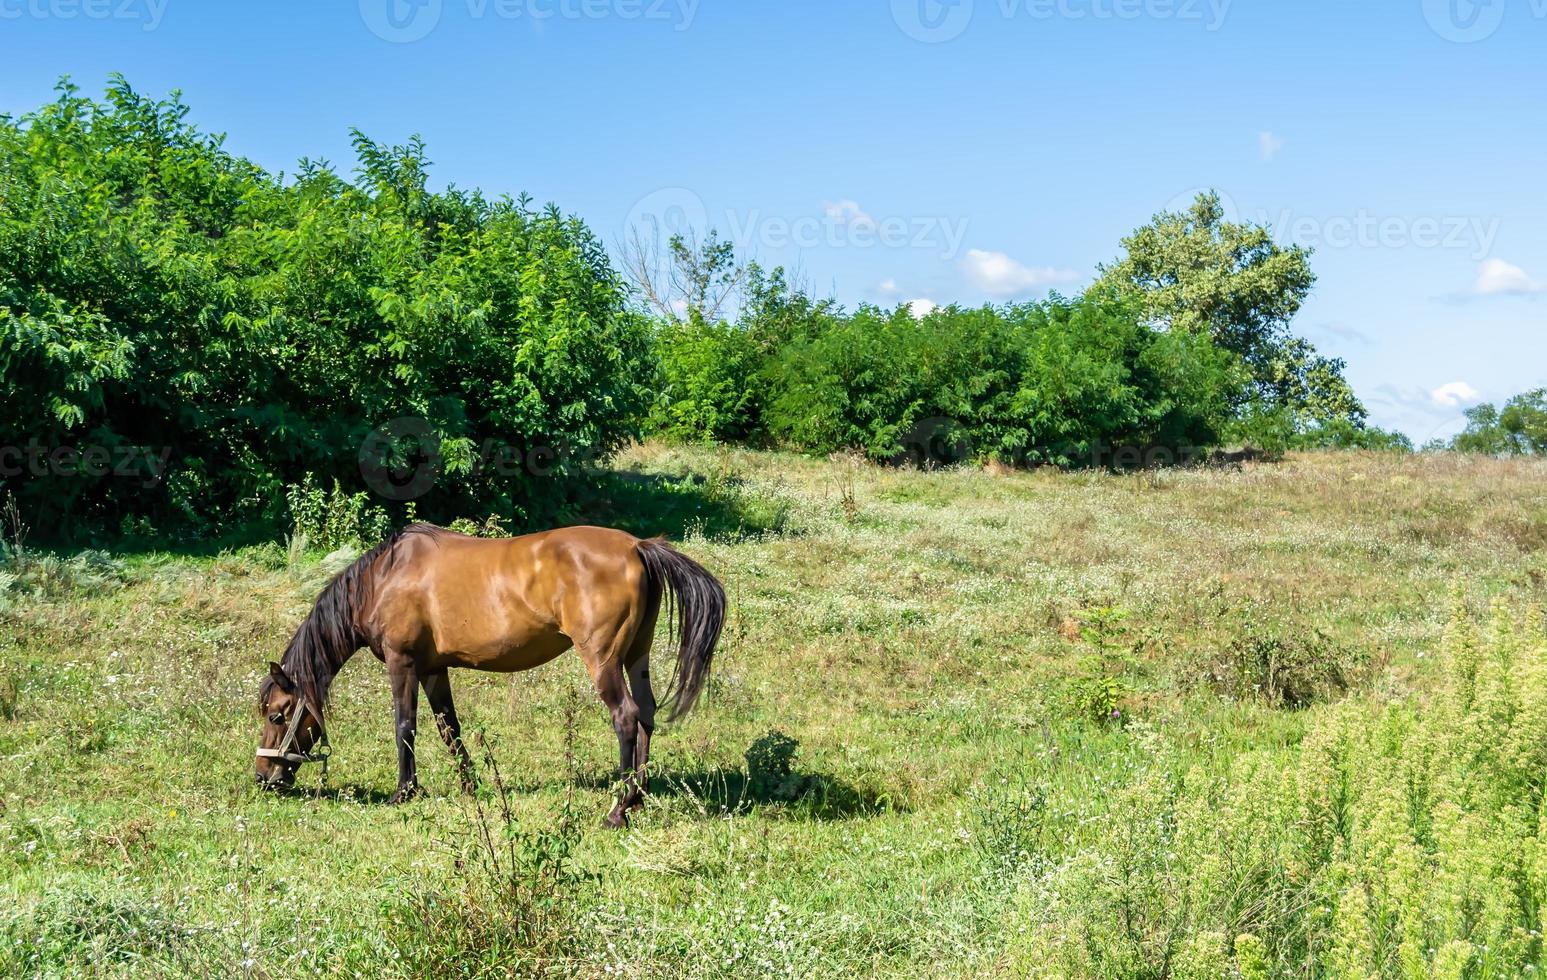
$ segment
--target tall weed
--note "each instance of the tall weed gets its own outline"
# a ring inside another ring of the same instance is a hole
[[[572,859],[581,834],[573,794],[579,695],[572,690],[565,703],[565,758],[571,778],[561,808],[552,822],[531,828],[518,816],[514,791],[499,768],[492,747],[480,736],[476,737],[488,792],[476,795],[462,809],[464,820],[442,842],[452,856],[452,872],[448,880],[415,882],[384,918],[393,924],[390,938],[410,976],[496,977],[567,974],[565,967],[577,937],[573,927],[579,912],[577,891],[583,879]]]
[[[1413,977],[1509,977],[1530,975],[1543,967],[1542,912],[1547,906],[1547,820],[1542,805],[1547,759],[1547,642],[1538,612],[1523,614],[1500,601],[1483,627],[1458,606],[1447,632],[1444,679],[1439,688],[1387,706],[1352,700],[1317,708],[1302,744],[1290,750],[1263,750],[1224,760],[1149,736],[1137,761],[1102,799],[1056,799],[1049,806],[1072,811],[1081,830],[1046,871],[1026,873],[1016,908],[1027,940],[1015,953],[1025,968],[1039,975],[1147,977],[1212,975],[1224,956],[1238,976]]]
[[[292,530],[289,541],[292,557],[313,547],[331,552],[340,548],[369,545],[386,537],[390,530],[390,519],[384,508],[370,506],[368,493],[347,494],[336,479],[329,493],[316,486],[312,474],[307,474],[300,484],[291,484],[285,492],[291,516]]]

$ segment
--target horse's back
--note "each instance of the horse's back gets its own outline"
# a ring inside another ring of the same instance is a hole
[[[521,670],[540,665],[597,631],[624,628],[642,615],[644,568],[636,550],[639,540],[626,532],[601,527],[573,527],[504,539],[485,539],[439,531],[405,540],[379,589],[370,624],[381,645],[413,651],[434,666],[458,666],[492,670]]]

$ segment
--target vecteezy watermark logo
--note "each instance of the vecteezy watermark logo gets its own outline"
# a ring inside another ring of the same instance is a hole
[[[463,0],[461,5],[468,19],[481,21],[490,18],[508,21],[524,20],[537,23],[553,20],[615,20],[667,22],[677,31],[687,30],[695,18],[700,0]],[[362,19],[377,36],[394,43],[408,43],[422,39],[435,29],[440,22],[444,0],[359,0]]]
[[[1232,224],[1248,224],[1265,228],[1275,243],[1321,249],[1408,249],[1465,251],[1476,262],[1491,255],[1502,226],[1501,217],[1463,214],[1414,216],[1379,214],[1362,208],[1350,214],[1310,215],[1284,209],[1275,213],[1263,208],[1245,213],[1228,194],[1212,189],[1199,188],[1174,196],[1165,207],[1163,213],[1189,215],[1199,195],[1212,194],[1218,198],[1223,221]]]
[[[1216,32],[1223,27],[1233,0],[993,0],[992,9],[984,5],[981,16],[992,15],[1006,21],[1028,20],[1035,21],[1131,21],[1144,19],[1202,23],[1208,32]],[[975,0],[892,0],[893,19],[906,35],[926,43],[942,43],[960,37],[974,17]]]
[[[1038,21],[1065,20],[1120,21],[1157,20],[1201,23],[1208,32],[1216,32],[1223,27],[1234,0],[996,0],[999,12],[1006,20],[1022,17]]]
[[[918,41],[926,43],[942,43],[955,39],[965,31],[973,17],[974,0],[891,0],[893,19],[906,35]]]
[[[1415,217],[1380,215],[1362,209],[1352,215],[1326,216],[1297,215],[1287,209],[1272,217],[1263,212],[1256,223],[1269,227],[1275,241],[1322,249],[1406,249],[1466,251],[1472,261],[1480,261],[1491,255],[1501,224],[1501,218],[1474,216],[1429,216]]]
[[[776,249],[849,248],[923,249],[932,251],[948,262],[959,257],[968,232],[969,219],[935,215],[871,215],[852,200],[824,203],[820,212],[791,217],[765,214],[758,210],[725,213],[726,227],[731,240],[744,250]]]
[[[678,187],[659,190],[645,196],[632,207],[623,226],[623,242],[636,253],[642,252],[653,260],[666,256],[671,240],[679,235],[689,247],[706,241],[710,232],[718,232],[740,252],[754,254],[767,250],[835,248],[929,249],[949,261],[960,256],[970,225],[966,218],[935,215],[872,215],[853,200],[825,201],[807,213],[794,215],[767,214],[758,209],[742,210],[729,209],[712,214],[702,198],[691,190]]]
[[[708,211],[704,201],[698,194],[686,188],[672,187],[655,191],[640,199],[628,213],[623,230],[626,242],[640,237],[649,246],[659,251],[664,250],[672,238],[679,236],[688,242],[700,242],[705,240],[710,229]]]
[[[373,430],[362,443],[359,453],[360,472],[367,486],[378,495],[386,499],[400,502],[420,499],[432,490],[441,472],[440,438],[428,421],[419,417],[401,417],[393,420]]]
[[[1506,0],[1423,0],[1424,14],[1432,30],[1443,39],[1458,44],[1476,43],[1487,39],[1497,32],[1504,20]]]
[[[47,447],[34,439],[25,446],[0,446],[0,479],[23,477],[109,478],[138,480],[146,490],[157,486],[164,480],[173,451],[171,446],[159,448],[121,445],[109,447],[100,445]]]
[[[67,21],[81,19],[99,21],[134,21],[142,23],[144,32],[153,31],[160,26],[170,0],[0,0],[0,21],[27,19]]]
[[[384,40],[395,43],[410,43],[424,38],[438,25],[442,14],[443,0],[359,0],[359,7],[362,18],[371,31]]]

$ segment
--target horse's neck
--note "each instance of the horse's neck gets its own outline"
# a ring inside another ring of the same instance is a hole
[[[315,665],[307,666],[294,662],[291,655],[287,655],[280,666],[292,677],[299,677],[304,670],[309,671],[315,682],[318,704],[314,706],[319,712],[323,704],[328,701],[331,688],[345,665],[362,647],[346,643],[326,652],[327,668],[325,672],[317,670]]]
[[[348,646],[336,653],[332,659],[333,663],[330,674],[323,685],[324,696],[330,690],[345,666],[359,651],[362,647]]]

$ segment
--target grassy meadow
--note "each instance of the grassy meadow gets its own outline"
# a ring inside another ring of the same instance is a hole
[[[723,580],[733,605],[711,685],[693,716],[656,734],[650,802],[624,834],[604,829],[617,743],[575,657],[520,676],[454,674],[459,710],[482,760],[482,790],[469,800],[421,710],[420,777],[429,795],[400,808],[383,805],[395,782],[390,700],[381,664],[360,653],[335,685],[329,786],[306,766],[293,795],[265,795],[252,784],[257,683],[342,557],[268,545],[212,554],[26,554],[0,574],[0,976],[622,976],[1507,977],[1540,970],[1547,891],[1547,643],[1537,609],[1547,595],[1547,463],[1438,455],[1313,454],[1246,468],[1107,473],[888,470],[857,461],[648,444],[614,462],[607,501],[581,517],[672,537]]]

